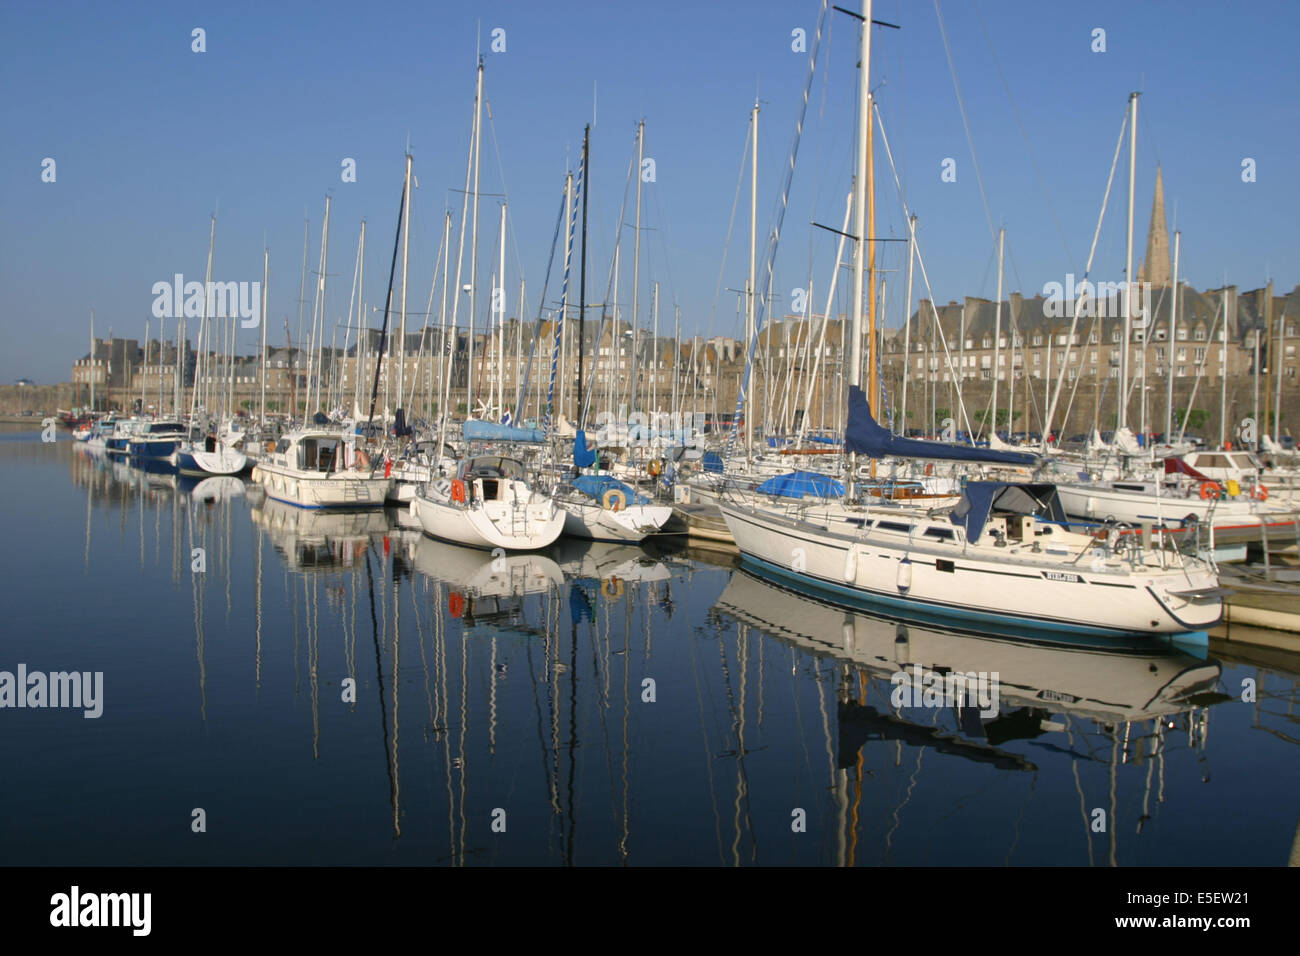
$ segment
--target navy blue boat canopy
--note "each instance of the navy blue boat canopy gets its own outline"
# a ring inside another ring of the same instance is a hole
[[[965,528],[967,542],[974,542],[978,540],[990,516],[994,514],[1029,515],[1064,524],[1066,516],[1055,485],[1046,483],[1016,483],[985,481],[973,481],[967,483],[962,497],[951,513],[952,522]]]
[[[768,479],[759,485],[756,490],[760,493],[791,498],[800,498],[811,496],[825,498],[844,496],[844,488],[842,484],[829,476],[813,472],[796,471]]]
[[[650,502],[646,496],[637,492],[628,485],[609,475],[583,475],[574,479],[571,483],[575,488],[585,495],[596,500],[600,500],[606,492],[612,489],[620,491],[624,495],[626,504],[646,504]]]
[[[1038,462],[1038,457],[1031,453],[997,451],[975,446],[906,438],[896,436],[875,421],[863,392],[858,386],[850,386],[848,421],[845,438],[846,450],[874,458],[893,457],[1005,464],[1034,467]]]
[[[597,455],[594,450],[588,449],[585,430],[578,429],[574,439],[574,465],[581,468],[590,467],[595,464]]]

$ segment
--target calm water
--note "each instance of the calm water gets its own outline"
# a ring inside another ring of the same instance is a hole
[[[942,633],[836,609],[750,577],[724,556],[565,542],[548,554],[504,559],[431,541],[390,514],[323,516],[267,502],[240,481],[197,483],[93,459],[69,443],[12,431],[0,435],[0,490],[8,545],[0,553],[0,671],[103,671],[103,716],[90,720],[74,709],[0,709],[0,862],[8,864],[858,865],[1285,864],[1295,850],[1300,779],[1299,664],[1274,656],[1266,665],[1149,647],[1121,654]],[[892,706],[890,675],[910,668],[998,673],[998,715],[945,706]],[[1240,700],[1245,680],[1258,686],[1254,703]],[[207,832],[192,831],[195,809],[204,810]]]

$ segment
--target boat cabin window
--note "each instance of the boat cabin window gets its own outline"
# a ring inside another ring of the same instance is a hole
[[[951,541],[955,539],[955,532],[950,529],[931,527],[924,532],[923,536],[946,541]]]
[[[479,478],[523,480],[524,475],[523,464],[516,459],[497,456],[482,456],[468,461],[465,467],[465,477],[470,479]]]
[[[905,533],[910,533],[913,527],[912,525],[896,522],[880,520],[876,522],[875,527],[878,530],[884,530]]]
[[[1238,469],[1245,470],[1254,470],[1255,466],[1251,460],[1249,455],[1245,454],[1236,454],[1227,456],[1230,460]]]
[[[1113,488],[1117,490],[1123,490],[1139,492],[1146,492],[1146,486],[1142,484],[1133,484],[1117,483],[1119,482],[1113,484]]]
[[[287,438],[280,438],[276,444],[275,449],[276,452],[282,454],[288,450],[290,443]]]
[[[299,445],[300,467],[306,470],[316,470],[324,472],[329,472],[333,470],[338,444],[338,440],[309,438],[303,440]]]

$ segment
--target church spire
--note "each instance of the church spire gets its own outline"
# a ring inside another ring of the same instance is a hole
[[[1163,183],[1161,169],[1157,165],[1153,204],[1145,256],[1138,274],[1139,281],[1148,283],[1158,288],[1172,285],[1169,240],[1165,216]]]

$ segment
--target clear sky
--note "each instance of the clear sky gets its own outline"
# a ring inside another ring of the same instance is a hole
[[[643,119],[656,180],[644,184],[640,314],[648,324],[650,283],[661,283],[660,332],[671,331],[674,305],[681,308],[683,333],[737,335],[736,295],[748,268],[748,183],[744,183],[730,245],[726,238],[742,165],[751,104],[761,100],[758,196],[761,262],[809,60],[792,49],[792,30],[804,28],[811,50],[817,0],[735,2],[91,3],[4,1],[0,9],[0,380],[67,381],[72,360],[87,351],[91,307],[98,335],[143,336],[156,281],[203,279],[211,214],[217,212],[214,279],[260,281],[264,244],[271,249],[268,341],[283,345],[285,315],[296,332],[304,221],[311,220],[309,263],[317,267],[325,196],[333,195],[325,311],[328,337],[347,312],[360,220],[368,219],[364,298],[380,307],[388,274],[408,136],[419,186],[412,207],[408,328],[423,321],[446,208],[459,220],[473,105],[476,51],[482,48],[491,121],[484,126],[480,190],[509,199],[506,283],[513,315],[521,276],[527,281],[529,318],[536,312],[566,169],[576,168],[583,126],[595,113],[587,300],[603,302],[638,119]],[[1245,291],[1272,279],[1283,292],[1300,283],[1300,64],[1295,45],[1300,9],[1296,2],[1207,3],[878,0],[874,16],[903,28],[875,30],[872,76],[908,203],[919,218],[920,250],[938,301],[996,292],[995,226],[1007,226],[1006,290],[1030,295],[1083,270],[1130,90],[1140,90],[1135,263],[1144,248],[1156,163],[1162,163],[1170,228],[1183,231],[1182,275],[1199,289],[1233,282]],[[811,275],[818,312],[833,269],[835,237],[808,224],[841,225],[852,161],[857,21],[831,11],[774,277],[780,314]],[[1128,167],[1123,157],[1091,275],[1111,282],[1122,278]],[[900,197],[877,136],[878,237],[907,235]],[[882,246],[888,325],[902,322],[906,245]],[[486,288],[496,260],[498,197],[480,199],[480,286]],[[940,28],[941,13],[989,206],[986,212]],[[626,227],[619,301],[631,313],[632,230]],[[356,160],[357,182],[341,181],[343,159]],[[195,27],[206,30],[206,53],[191,51]],[[240,332],[241,351],[255,350],[257,331]],[[45,158],[55,159],[56,181],[41,181]],[[505,30],[505,52],[490,50],[495,28]],[[1241,180],[1245,158],[1254,159],[1255,182]],[[955,160],[956,182],[941,181],[948,158]],[[1105,30],[1105,52],[1093,52],[1095,29]],[[847,308],[842,281],[835,309]]]

